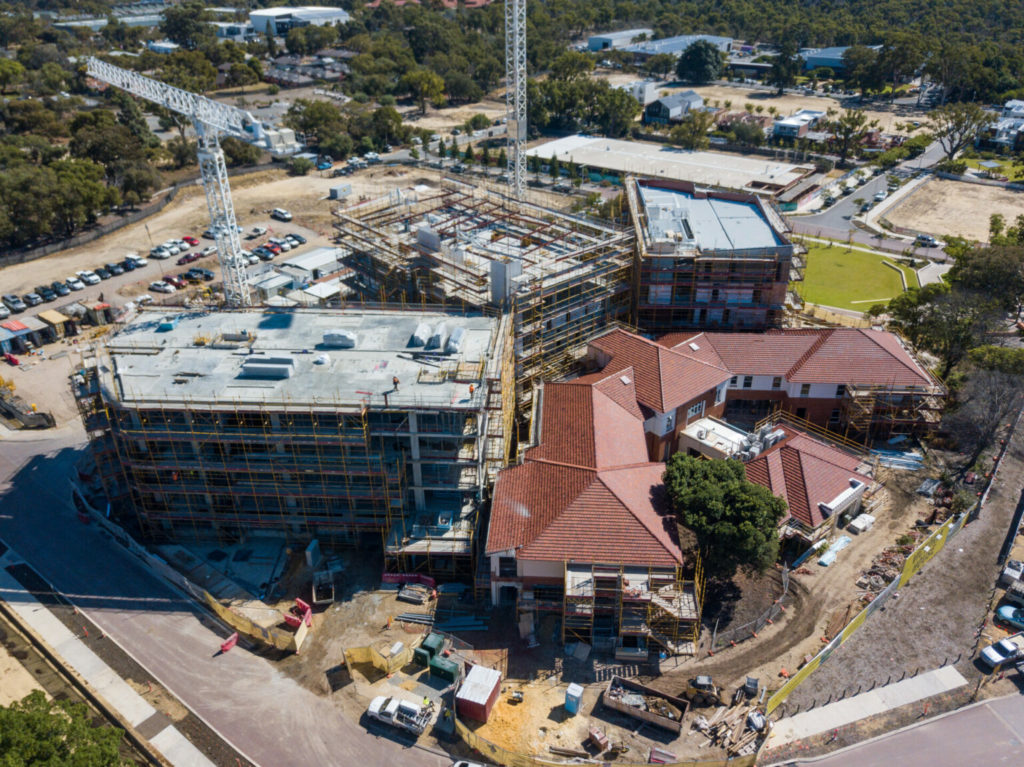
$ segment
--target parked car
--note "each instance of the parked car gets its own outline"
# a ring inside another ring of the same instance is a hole
[[[39,285],[33,291],[42,298],[44,302],[49,302],[57,299],[57,294],[52,287],[45,285]]]
[[[185,236],[181,239],[190,246],[194,246],[199,244],[199,239],[193,236]]]
[[[276,208],[271,211],[271,217],[277,220],[285,222],[290,222],[292,219],[292,214],[284,208]]]
[[[27,309],[27,305],[15,294],[4,294],[1,299],[4,305],[12,312],[20,312]]]
[[[128,260],[134,263],[137,268],[146,266],[148,263],[147,259],[138,255],[137,253],[130,253],[126,255],[125,260]]]
[[[191,252],[183,255],[176,261],[177,265],[185,265],[193,262],[198,260],[202,257],[200,253],[196,252]]]
[[[1011,605],[1002,605],[996,612],[996,618],[1000,621],[1016,629],[1024,629],[1024,608],[1015,607]]]
[[[181,253],[181,249],[175,241],[167,241],[160,246],[165,250],[171,255],[178,255]]]
[[[129,258],[125,258],[119,265],[123,272],[128,272],[133,271],[138,268],[138,264],[133,260]]]
[[[172,285],[177,288],[185,288],[187,284],[186,280],[182,276],[170,274],[163,277],[164,281]]]
[[[204,278],[197,268],[193,268],[182,274],[181,277],[189,283],[200,283]]]
[[[888,194],[885,190],[880,190],[874,194],[874,201],[879,202],[883,201],[887,198]]]
[[[217,246],[208,246],[200,252],[200,257],[206,257],[217,254]]]
[[[122,264],[115,263],[109,263],[104,265],[104,268],[113,275],[120,275],[124,274],[125,270]]]
[[[301,245],[307,244],[307,239],[304,237],[296,233],[289,233],[286,237],[297,242]]]
[[[278,246],[282,252],[289,252],[292,248],[292,244],[285,238],[272,238],[268,241],[271,243]]]
[[[276,254],[268,248],[260,246],[253,250],[254,254],[260,259],[266,261],[272,260]]]
[[[266,227],[260,226],[254,226],[247,236],[247,239],[255,239],[262,236],[266,235],[267,231]]]
[[[54,281],[50,286],[55,293],[60,297],[70,295],[71,289],[66,282]]]
[[[104,280],[109,279],[114,275],[104,267],[97,267],[93,272],[100,280]]]
[[[43,303],[42,297],[38,294],[34,292],[30,292],[23,295],[22,298],[23,303],[28,307],[32,307],[37,306]]]
[[[172,293],[176,291],[175,286],[165,281],[153,281],[148,287],[149,290],[160,293]]]
[[[156,259],[164,260],[171,257],[171,252],[167,249],[161,246],[153,248],[150,252],[150,256]]]
[[[69,288],[74,291],[82,290],[85,286],[81,280],[76,276],[72,276],[66,279],[66,283]]]
[[[0,320],[4,320],[10,317],[10,310],[4,305],[0,301]]]
[[[283,252],[282,247],[273,241],[269,241],[262,246],[262,247],[267,250],[271,251],[274,255],[278,255]]]
[[[86,285],[91,285],[100,284],[101,278],[96,273],[90,270],[81,270],[76,273],[77,277]]]
[[[939,246],[939,243],[936,238],[930,235],[920,234],[915,238],[915,245],[917,246],[930,248]]]

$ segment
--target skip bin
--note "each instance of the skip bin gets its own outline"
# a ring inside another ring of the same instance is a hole
[[[458,663],[440,656],[434,656],[429,663],[429,668],[430,674],[439,676],[451,682],[455,682],[458,677]]]
[[[419,646],[427,652],[430,657],[436,656],[442,651],[444,644],[444,638],[442,635],[435,633],[430,633]]]
[[[414,649],[414,664],[426,667],[429,665],[431,659],[430,654],[427,650],[421,647],[419,647]]]

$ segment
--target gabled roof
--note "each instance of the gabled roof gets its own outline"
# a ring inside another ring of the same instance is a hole
[[[674,566],[683,562],[674,519],[662,502],[664,464],[648,462],[642,414],[638,406],[633,367],[626,366],[612,373],[604,372],[563,383],[546,383],[542,391],[539,444],[525,452],[523,464],[502,470],[495,485],[486,550],[489,554],[513,549],[518,557],[534,560]]]
[[[785,376],[789,381],[797,383],[827,383],[863,385],[934,386],[935,382],[892,333],[867,329],[833,328],[772,330],[762,333],[706,333],[702,336],[715,350],[725,366],[735,374]]]
[[[618,328],[591,342],[591,346],[609,355],[611,359],[604,372],[632,367],[636,373],[637,400],[643,405],[658,413],[667,413],[705,394],[731,378],[732,372],[713,361],[718,355],[711,355],[701,349],[694,350],[688,346],[671,349]]]
[[[631,367],[618,374],[604,374],[595,382],[579,380],[562,383],[548,383],[543,387],[541,421],[537,446],[527,450],[526,457],[533,460],[543,460],[599,470],[647,461],[647,454],[642,425],[642,416],[637,405]]]
[[[746,464],[747,479],[767,488],[787,502],[789,515],[814,529],[826,520],[818,504],[828,504],[850,487],[850,480],[854,479],[870,485],[873,479],[857,470],[862,465],[859,457],[813,438],[789,426],[783,426],[786,437]]]

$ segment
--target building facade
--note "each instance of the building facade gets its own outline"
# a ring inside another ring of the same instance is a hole
[[[169,316],[147,311],[111,338],[101,356],[74,379],[76,393],[90,438],[95,462],[108,495],[150,539],[192,537],[238,540],[255,533],[347,543],[378,541],[389,568],[470,576],[475,568],[477,513],[486,489],[507,459],[513,409],[511,339],[507,320],[485,316],[394,311],[264,311],[182,312]]]
[[[788,227],[770,203],[755,195],[698,191],[692,183],[644,179],[627,181],[627,192],[637,239],[635,267],[634,324],[648,333],[658,334],[687,329],[717,328],[739,330],[756,330],[781,325],[794,247],[788,238]]]

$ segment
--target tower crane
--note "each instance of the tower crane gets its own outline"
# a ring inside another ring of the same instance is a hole
[[[252,301],[230,190],[224,157],[220,144],[220,135],[229,136],[266,149],[277,155],[290,154],[298,148],[293,141],[286,144],[274,141],[281,135],[267,129],[250,113],[90,57],[86,69],[88,76],[187,117],[192,120],[198,139],[198,161],[223,277],[225,300],[229,306],[250,306]]]
[[[512,196],[517,199],[522,199],[526,183],[527,95],[526,50],[526,0],[505,0],[505,52],[506,74],[506,114],[507,170],[509,189]]]

